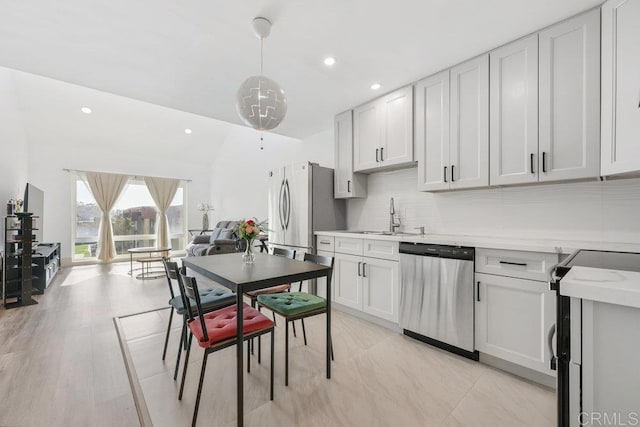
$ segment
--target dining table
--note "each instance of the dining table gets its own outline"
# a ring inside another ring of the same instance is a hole
[[[244,421],[243,368],[243,293],[288,283],[292,283],[325,277],[326,281],[326,379],[331,378],[331,296],[331,282],[332,268],[314,263],[290,259],[265,253],[255,253],[253,264],[244,264],[241,253],[212,255],[182,258],[182,262],[184,266],[229,289],[236,293],[237,323],[236,364],[237,400],[237,426],[243,426]]]

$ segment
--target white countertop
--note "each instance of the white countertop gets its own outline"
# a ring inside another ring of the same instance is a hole
[[[608,242],[559,240],[542,239],[510,238],[486,236],[452,235],[428,234],[423,235],[415,234],[393,235],[364,234],[345,231],[323,231],[314,233],[318,235],[357,238],[362,239],[413,242],[484,248],[525,251],[566,254],[570,254],[579,249],[587,249],[626,252],[640,252],[640,244]]]
[[[636,272],[595,268],[578,266],[574,266],[562,279],[560,289],[561,295],[626,306],[640,308],[640,273]]]

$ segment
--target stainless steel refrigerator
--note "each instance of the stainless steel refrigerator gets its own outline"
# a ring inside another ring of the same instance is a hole
[[[282,167],[269,172],[268,212],[269,244],[275,246],[295,248],[300,255],[305,252],[316,253],[314,232],[319,231],[346,229],[346,211],[345,200],[334,200],[334,190],[333,169],[322,167],[317,164],[308,162],[303,162]]]

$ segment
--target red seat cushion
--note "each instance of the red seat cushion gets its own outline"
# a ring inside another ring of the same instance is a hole
[[[222,309],[208,313],[204,315],[205,324],[208,336],[208,341],[204,340],[200,319],[196,318],[188,324],[189,328],[197,340],[200,346],[204,348],[208,347],[220,342],[236,337],[237,333],[236,312],[236,304]],[[258,311],[243,302],[243,334],[247,334],[273,326],[273,321]]]

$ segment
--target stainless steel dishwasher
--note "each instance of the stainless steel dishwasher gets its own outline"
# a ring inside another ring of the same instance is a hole
[[[401,282],[399,323],[405,335],[469,358],[478,361],[478,353],[474,347],[474,248],[400,242],[400,251]]]

